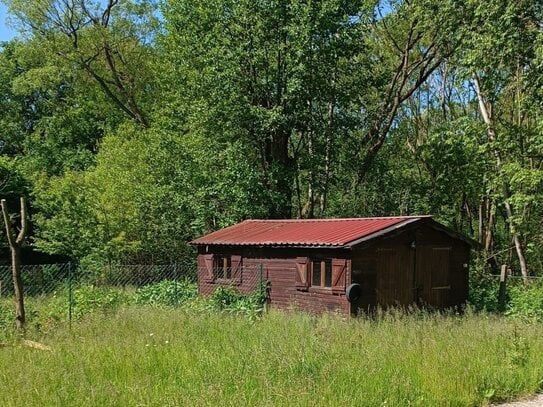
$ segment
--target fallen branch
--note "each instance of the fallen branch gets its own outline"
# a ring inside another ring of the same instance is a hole
[[[41,343],[29,340],[24,340],[23,343],[25,346],[36,349],[51,352],[52,350],[52,348],[48,346]]]

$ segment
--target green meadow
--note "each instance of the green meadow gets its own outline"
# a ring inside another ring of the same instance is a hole
[[[111,312],[94,312],[75,321],[71,328],[61,325],[48,333],[29,331],[26,338],[50,347],[50,351],[28,347],[18,336],[6,336],[0,348],[0,406],[403,406],[482,406],[498,401],[511,399],[541,390],[543,381],[543,327],[541,323],[481,314],[452,315],[391,313],[372,318],[345,318],[335,315],[312,316],[298,312],[272,311],[257,318],[231,313],[185,308],[162,308],[143,306],[126,306]]]

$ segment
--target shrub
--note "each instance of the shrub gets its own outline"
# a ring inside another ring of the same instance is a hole
[[[135,304],[157,306],[171,306],[183,303],[197,297],[198,293],[196,284],[187,280],[177,281],[164,280],[164,281],[154,284],[148,285],[137,290],[135,296]]]
[[[97,287],[90,285],[86,285],[74,289],[72,297],[73,299],[72,315],[76,318],[95,311],[110,311],[114,310],[120,306],[131,303],[131,294],[119,288],[103,287]]]
[[[506,315],[514,316],[523,318],[543,320],[543,282],[538,282],[527,285],[523,284],[511,285],[508,287],[509,301],[507,306]]]
[[[265,298],[262,293],[262,290],[257,290],[250,294],[245,294],[241,293],[231,286],[219,286],[208,299],[209,308],[244,314],[254,318],[262,312]]]
[[[468,300],[470,304],[476,311],[495,312],[499,311],[498,296],[499,284],[495,277],[489,275],[479,271],[476,271],[470,274],[469,296]]]
[[[228,308],[232,306],[243,299],[244,295],[231,286],[219,286],[208,299],[211,305],[215,308],[220,309],[224,309]]]

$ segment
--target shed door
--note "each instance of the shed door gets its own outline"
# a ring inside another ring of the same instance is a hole
[[[407,306],[413,302],[413,276],[411,264],[412,264],[412,259],[410,251],[408,247],[396,246],[393,248],[388,248],[378,249],[378,264],[377,287],[377,303],[381,306],[390,306],[394,305]]]
[[[451,247],[425,246],[416,247],[416,294],[421,305],[427,305],[433,307],[448,307],[449,301],[451,287],[450,280],[450,259]]]

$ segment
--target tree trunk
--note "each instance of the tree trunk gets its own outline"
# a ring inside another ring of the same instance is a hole
[[[483,245],[484,235],[484,221],[483,217],[485,212],[485,202],[486,204],[485,198],[482,198],[479,203],[478,220],[478,240],[479,244]]]
[[[494,213],[492,207],[490,207],[491,203],[489,200],[488,205],[488,219],[486,232],[485,239],[484,249],[486,253],[490,252],[492,248],[494,240],[493,238],[494,222],[495,216],[494,218]]]
[[[330,103],[328,109],[328,125],[326,134],[325,147],[325,158],[324,179],[321,196],[320,197],[320,213],[322,217],[326,211],[327,203],[327,199],[329,184],[331,169],[331,157],[333,137],[333,132],[335,107],[334,103]]]
[[[288,148],[289,140],[289,131],[281,129],[270,134],[266,142],[265,155],[265,163],[269,169],[269,180],[270,200],[268,212],[268,216],[273,219],[287,219],[292,217],[292,182],[296,173],[291,166],[291,161]]]
[[[16,326],[18,330],[23,330],[26,322],[25,313],[23,287],[21,275],[20,254],[20,247],[16,247],[11,249],[12,274],[14,287],[15,299],[16,322]]]
[[[21,276],[20,254],[20,250],[24,243],[27,229],[27,216],[25,199],[21,196],[20,201],[21,210],[20,208],[21,225],[20,230],[16,237],[12,231],[11,222],[7,206],[6,199],[1,199],[0,204],[4,221],[7,238],[10,247],[12,264],[12,274],[14,286],[15,298],[16,324],[17,329],[24,330],[25,324],[25,318],[24,297],[23,286]]]
[[[497,173],[501,175],[502,179],[502,190],[504,198],[504,204],[506,213],[506,217],[510,232],[513,238],[514,244],[522,275],[525,283],[528,283],[528,270],[524,252],[519,235],[513,223],[513,210],[509,201],[511,196],[509,184],[503,175],[502,168],[502,160],[499,150],[495,147],[494,152]],[[495,143],[496,141],[496,133],[492,118],[492,105],[484,96],[481,90],[479,77],[475,74],[474,78],[474,82],[479,104],[479,109],[487,128],[487,135],[490,142]]]
[[[314,157],[314,145],[313,132],[309,131],[307,134],[307,139],[308,155],[311,165],[309,165],[308,176],[308,187],[307,202],[305,206],[303,215],[307,218],[311,219],[315,217],[315,178],[314,170],[312,165]]]

